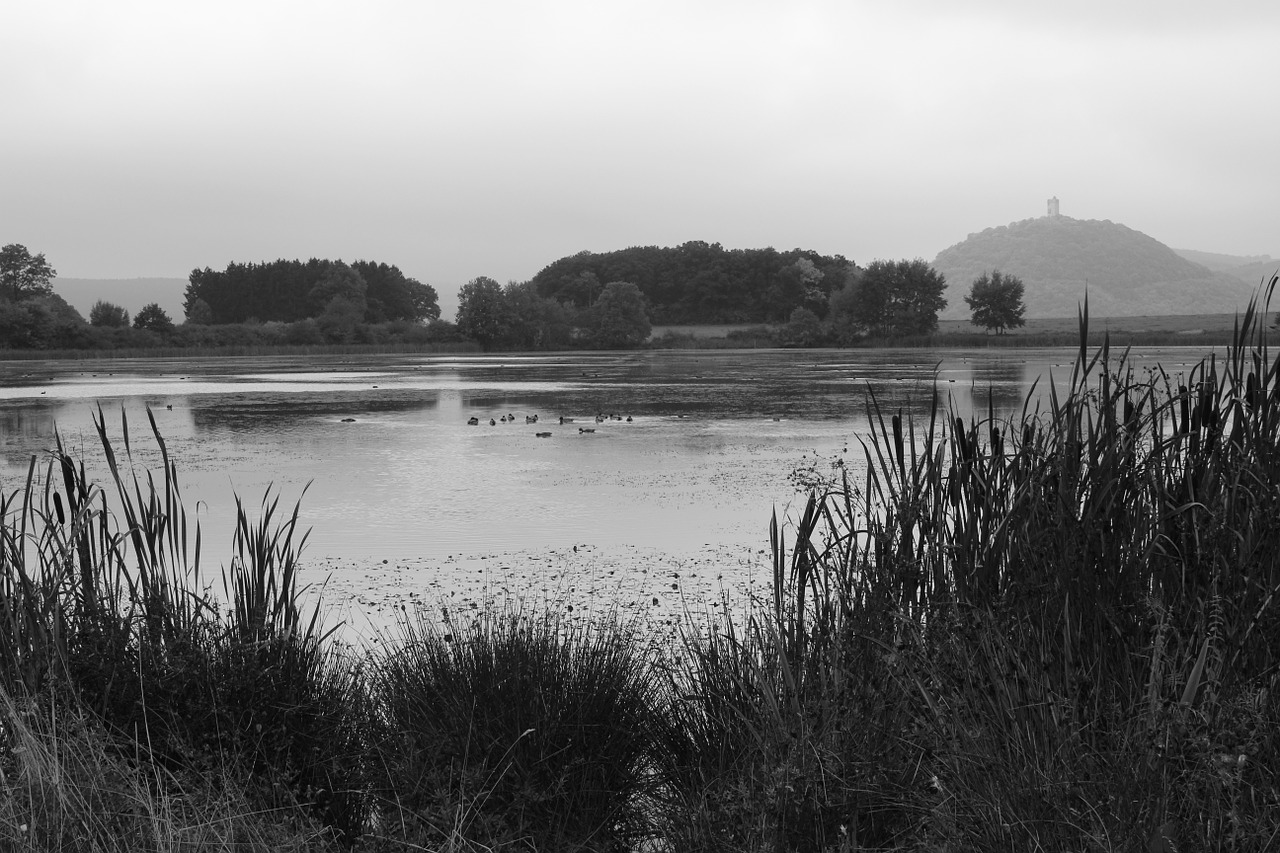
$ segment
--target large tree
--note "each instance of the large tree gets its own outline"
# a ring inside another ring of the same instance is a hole
[[[51,281],[56,276],[56,272],[47,262],[43,253],[32,255],[22,244],[9,244],[0,248],[0,294],[15,302],[30,297],[51,295],[52,291]]]
[[[1016,276],[1003,274],[997,269],[988,274],[984,273],[972,282],[970,293],[964,298],[972,313],[971,323],[993,330],[1002,335],[1005,329],[1020,327],[1025,324],[1024,283]]]
[[[129,326],[130,322],[129,312],[121,306],[102,300],[98,300],[91,306],[89,321],[91,325],[99,327],[107,327],[124,328]]]
[[[947,305],[943,294],[946,285],[945,278],[922,259],[913,260],[873,261],[851,285],[852,289],[842,300],[850,323],[873,335],[884,337],[928,334],[937,329],[937,313]]]
[[[550,298],[539,295],[533,282],[509,282],[502,291],[507,311],[508,327],[505,341],[515,348],[529,350],[542,350],[567,347],[571,337],[570,316],[573,310]]]
[[[358,306],[362,318],[367,306],[367,283],[360,273],[341,261],[330,263],[317,282],[308,292],[308,300],[311,306],[311,316],[317,317],[324,313],[334,299],[341,299],[350,304]]]
[[[508,331],[508,311],[502,288],[494,279],[481,276],[460,287],[456,324],[460,332],[488,349],[505,338]]]
[[[588,334],[593,345],[604,348],[622,348],[639,346],[650,336],[651,327],[642,293],[635,283],[617,281],[606,284],[598,299],[584,315],[587,321]]]
[[[157,332],[167,332],[172,330],[174,325],[170,317],[158,303],[152,302],[139,309],[133,320],[133,326],[137,329],[145,329]]]

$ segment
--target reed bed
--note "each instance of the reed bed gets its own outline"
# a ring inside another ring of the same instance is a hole
[[[1280,844],[1280,364],[1261,322],[1277,279],[1239,319],[1227,356],[1205,359],[1182,379],[1138,370],[1105,338],[1095,347],[1083,309],[1077,358],[1063,385],[1012,417],[960,417],[939,403],[923,420],[884,410],[869,395],[864,474],[839,476],[811,494],[799,517],[772,521],[773,592],[746,615],[689,616],[674,648],[622,619],[568,620],[556,605],[409,613],[368,652],[336,644],[318,609],[303,612],[296,569],[305,540],[298,503],[289,511],[270,490],[255,510],[238,501],[232,556],[217,591],[201,572],[201,529],[184,511],[178,472],[152,419],[160,470],[136,471],[126,422],[114,439],[101,412],[95,420],[111,476],[97,485],[61,444],[0,501],[0,843],[20,850],[316,849],[482,851],[670,851],[1265,850]]]

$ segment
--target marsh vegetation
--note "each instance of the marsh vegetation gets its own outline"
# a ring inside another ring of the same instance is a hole
[[[677,644],[658,642],[637,623],[602,615],[585,624],[518,604],[479,613],[412,611],[366,652],[337,644],[320,616],[301,607],[296,558],[304,543],[298,506],[285,510],[271,492],[255,512],[239,504],[231,560],[213,580],[200,567],[201,539],[184,506],[177,468],[152,420],[161,466],[135,474],[128,435],[114,444],[97,420],[112,476],[96,483],[62,446],[31,465],[26,481],[0,498],[0,846],[34,850],[340,849],[377,850],[1263,850],[1280,840],[1280,368],[1256,305],[1241,317],[1225,358],[1207,358],[1182,377],[1133,369],[1125,352],[1090,347],[1086,314],[1070,381],[1012,415],[960,414],[937,403],[925,418],[869,406],[865,475],[834,475],[816,486],[800,516],[772,524],[772,595],[745,614],[689,615]]]

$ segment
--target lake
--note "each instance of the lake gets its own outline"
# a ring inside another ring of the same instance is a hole
[[[886,413],[900,408],[924,417],[935,399],[952,401],[962,415],[992,405],[999,415],[1016,411],[1037,378],[1042,392],[1051,376],[1066,377],[1075,353],[1071,349],[923,350],[675,351],[543,355],[208,358],[197,359],[0,362],[0,486],[7,494],[20,487],[31,457],[53,447],[55,432],[101,476],[106,469],[91,418],[99,405],[119,446],[122,412],[128,419],[135,463],[155,467],[158,458],[145,415],[149,406],[179,470],[188,511],[197,508],[204,532],[207,575],[228,560],[236,493],[252,508],[272,484],[290,507],[301,497],[301,523],[312,530],[304,553],[311,580],[328,579],[331,592],[357,610],[386,610],[410,598],[450,595],[474,604],[481,595],[528,590],[607,596],[620,589],[630,598],[706,601],[722,590],[736,594],[767,583],[768,527],[775,507],[781,517],[802,501],[791,473],[844,455],[857,467],[872,393]],[[1139,350],[1136,363],[1183,373],[1206,354],[1202,347]]]

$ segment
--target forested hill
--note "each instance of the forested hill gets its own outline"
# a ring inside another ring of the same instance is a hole
[[[719,245],[696,241],[672,248],[652,246],[635,247],[604,253],[583,252],[554,261],[532,278],[539,295],[585,307],[612,281],[625,281],[637,285],[646,298],[650,320],[655,324],[682,324],[784,322],[797,307],[806,307],[821,316],[825,314],[828,295],[843,286],[853,264],[840,255],[829,256],[798,249],[781,252],[772,248],[728,250]]]
[[[994,269],[1019,277],[1024,282],[1027,317],[1073,317],[1085,296],[1087,282],[1090,311],[1094,316],[1134,316],[1150,314],[1228,313],[1244,307],[1254,288],[1238,278],[1193,263],[1150,236],[1111,221],[1080,220],[1065,216],[1044,216],[971,234],[966,240],[939,253],[932,266],[946,277],[948,308],[941,316],[951,319],[968,316],[963,298],[975,278]]]

